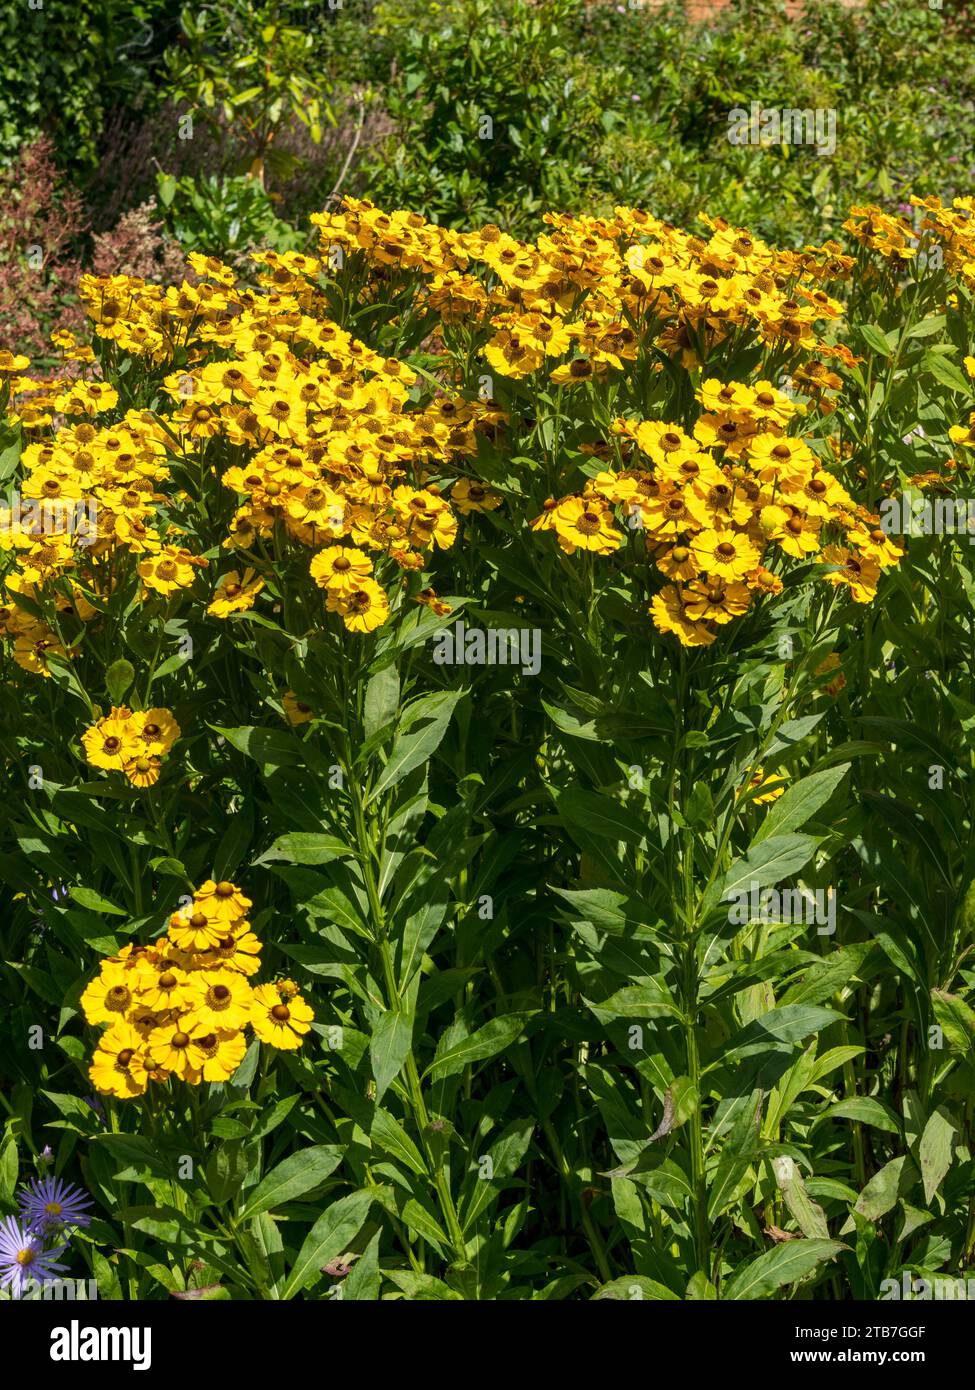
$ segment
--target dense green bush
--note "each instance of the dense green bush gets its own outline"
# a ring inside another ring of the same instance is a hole
[[[154,72],[162,54],[175,34],[175,22],[181,6],[178,0],[36,0],[12,0],[0,8],[0,42],[7,57],[0,94],[0,159],[7,162],[21,145],[43,132],[53,136],[61,161],[77,171],[90,166],[95,160],[106,114],[114,105],[141,108],[152,101]]]

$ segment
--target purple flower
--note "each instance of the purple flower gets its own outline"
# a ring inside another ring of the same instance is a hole
[[[34,1180],[26,1190],[22,1188],[19,1195],[22,1219],[28,1229],[43,1233],[70,1225],[83,1227],[89,1225],[91,1219],[86,1209],[91,1206],[91,1201],[83,1191],[53,1176]]]
[[[35,1232],[24,1230],[13,1217],[6,1217],[0,1224],[0,1288],[8,1288],[14,1300],[21,1298],[27,1286],[32,1282],[40,1283],[58,1277],[57,1273],[68,1267],[55,1261],[55,1257],[67,1249],[64,1243],[45,1250],[41,1236]]]
[[[104,1107],[100,1099],[95,1094],[84,1098],[86,1104],[90,1107],[102,1124],[106,1123],[106,1115]]]

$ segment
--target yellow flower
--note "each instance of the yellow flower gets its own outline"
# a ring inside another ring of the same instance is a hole
[[[668,585],[653,598],[650,610],[657,631],[674,634],[683,646],[690,647],[711,645],[715,640],[715,633],[703,623],[693,620],[688,616],[684,595],[676,586]]]
[[[147,1085],[146,1072],[142,1051],[144,1046],[142,1038],[135,1028],[120,1020],[107,1029],[100,1038],[89,1069],[90,1078],[97,1091],[124,1099],[144,1094]]]
[[[686,607],[686,614],[695,621],[713,621],[723,624],[746,613],[751,601],[751,593],[743,583],[712,578],[706,581],[702,579],[693,581],[689,586]]]
[[[368,555],[354,547],[331,546],[317,553],[312,559],[310,566],[310,574],[320,588],[337,592],[349,593],[358,587],[360,583],[372,573],[373,564]]]
[[[570,496],[559,503],[555,511],[554,526],[561,546],[568,554],[580,549],[600,554],[609,554],[616,550],[623,541],[623,534],[615,527],[611,509],[596,497],[585,498]]]
[[[196,906],[192,912],[180,911],[171,915],[168,936],[173,945],[181,950],[191,952],[204,950],[217,946],[223,937],[228,925],[212,918]]]
[[[657,557],[656,564],[658,569],[669,578],[688,581],[696,577],[700,572],[700,567],[689,546],[682,544],[673,547]]]
[[[729,530],[714,531],[708,530],[696,535],[691,543],[691,549],[699,565],[708,575],[721,580],[740,580],[757,566],[759,559],[759,552],[746,535]]]
[[[502,504],[503,500],[502,496],[490,488],[472,479],[461,478],[453,486],[450,496],[452,505],[464,516],[473,512],[494,510]]]
[[[190,976],[184,971],[167,962],[160,968],[152,966],[143,967],[138,973],[139,999],[142,1006],[149,1010],[161,1013],[168,1009],[179,1010],[187,1008],[190,995]]]
[[[256,1035],[260,1040],[280,1049],[295,1049],[301,1045],[303,1035],[309,1031],[314,1012],[299,995],[291,995],[285,1004],[277,987],[271,984],[264,984],[253,990],[250,1020]]]
[[[158,756],[146,752],[141,753],[127,761],[124,766],[124,771],[129,781],[134,785],[141,788],[152,786],[158,782],[161,773],[162,761]]]
[[[195,576],[194,558],[186,550],[171,546],[166,546],[156,554],[148,555],[138,566],[138,573],[146,588],[165,595],[169,595],[192,584]]]
[[[260,967],[259,954],[263,946],[254,933],[248,930],[240,931],[239,924],[235,924],[234,933],[222,937],[217,944],[193,957],[193,968],[213,970],[222,968],[248,976],[254,975]]]
[[[245,976],[239,972],[218,969],[194,972],[189,983],[189,1017],[208,1028],[220,1028],[239,1029],[247,1023],[249,1016],[251,991]]]
[[[238,887],[228,880],[219,881],[207,880],[194,893],[194,906],[212,922],[228,927],[246,917],[248,909],[252,906],[251,900],[246,897]]]
[[[158,1066],[185,1079],[189,1079],[188,1073],[200,1072],[204,1059],[204,1054],[199,1044],[199,1038],[206,1035],[207,1030],[191,1019],[179,1018],[152,1030],[147,1041],[150,1052]]]
[[[867,604],[875,597],[880,574],[880,566],[877,560],[839,546],[827,546],[822,550],[821,563],[840,566],[841,568],[824,576],[827,581],[835,586],[845,585],[849,587],[852,598],[858,603]]]
[[[140,746],[138,721],[126,707],[112,708],[109,715],[99,720],[82,734],[82,742],[88,763],[96,767],[112,770],[120,770],[141,752]]]
[[[282,704],[287,721],[293,726],[311,721],[314,717],[314,712],[309,705],[299,701],[294,691],[288,690],[282,698]]]
[[[216,1028],[194,1039],[195,1043],[203,1057],[200,1071],[201,1079],[212,1082],[224,1082],[230,1079],[238,1069],[247,1051],[247,1043],[244,1033],[239,1030]]]
[[[388,601],[385,591],[373,580],[366,578],[359,581],[353,589],[328,589],[327,611],[340,613],[348,630],[363,633],[370,632],[385,622],[389,615]]]
[[[89,1024],[111,1023],[125,1017],[136,1002],[135,983],[129,976],[124,967],[103,962],[100,975],[90,982],[81,996],[81,1007]]]
[[[234,569],[220,578],[213,600],[206,609],[208,613],[218,618],[227,618],[231,613],[245,611],[253,608],[257,595],[264,587],[264,579],[255,576],[255,571],[251,568],[246,568],[242,575]]]
[[[152,755],[166,756],[182,732],[171,711],[165,708],[155,707],[148,710],[140,712],[132,716],[132,721],[147,752]]]

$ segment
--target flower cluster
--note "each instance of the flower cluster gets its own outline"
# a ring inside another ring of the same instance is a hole
[[[310,1028],[313,1012],[290,979],[252,986],[249,978],[257,972],[262,944],[251,930],[246,914],[252,903],[234,883],[208,880],[197,889],[188,905],[172,915],[167,935],[149,946],[127,945],[116,956],[104,959],[98,976],[86,987],[81,1000],[86,1019],[92,1025],[108,1024],[98,1041],[89,1073],[96,1090],[122,1098],[142,1095],[151,1083],[165,1083],[171,1075],[192,1084],[229,1079],[239,1067],[247,1048],[246,1028],[250,1027],[258,1039],[280,1049],[297,1049]]]
[[[67,1267],[57,1259],[67,1250],[67,1228],[89,1226],[91,1219],[87,1209],[92,1205],[82,1190],[53,1177],[34,1180],[19,1191],[20,1218],[9,1216],[0,1221],[0,1288],[6,1289],[15,1300],[21,1298],[30,1287],[58,1277]]]
[[[624,543],[624,532],[617,528],[614,507],[619,509],[630,528],[642,531],[656,567],[669,581],[652,600],[651,613],[658,631],[675,634],[685,646],[707,645],[715,640],[715,627],[744,614],[754,599],[781,593],[783,584],[776,570],[777,558],[819,559],[831,567],[825,576],[831,583],[846,585],[856,602],[867,603],[874,597],[881,569],[896,563],[903,553],[880,528],[880,518],[858,504],[803,440],[785,432],[800,407],[768,381],[748,384],[707,379],[696,393],[703,410],[690,435],[673,423],[619,419],[614,424],[622,467],[597,473],[581,494],[550,501],[532,524],[536,530],[554,530],[561,548],[570,554],[580,549],[608,555]],[[836,543],[825,540],[832,530]]]
[[[649,605],[657,629],[689,645],[708,645],[720,627],[781,587],[779,558],[823,560],[823,577],[867,603],[898,553],[832,470],[827,445],[800,438],[801,419],[811,406],[826,415],[854,355],[835,338],[843,307],[826,289],[849,278],[855,262],[837,243],[779,252],[746,231],[702,215],[700,236],[625,206],[605,218],[546,214],[549,230],[530,244],[490,225],[465,233],[434,226],[414,212],[383,212],[365,200],[347,199],[340,211],[315,215],[320,254],[257,252],[250,281],[216,258],[191,254],[195,283],[164,287],[127,275],[83,277],[80,291],[108,374],[124,358],[151,386],[152,409],[131,409],[109,381],[79,377],[92,353],[63,333],[57,340],[72,374],[44,384],[26,375],[23,358],[0,359],[7,420],[25,431],[22,492],[44,507],[0,517],[0,545],[10,552],[0,623],[22,668],[46,676],[103,633],[116,597],[147,608],[164,627],[186,599],[220,623],[281,600],[281,566],[295,555],[314,583],[306,614],[311,630],[338,620],[349,633],[371,633],[408,597],[442,611],[426,572],[474,514],[510,507],[502,526],[554,530],[563,550],[611,554],[638,528],[631,548],[641,564],[647,547],[662,580]],[[439,375],[377,352],[336,321],[353,298],[366,316],[395,309],[394,324],[423,326]],[[542,514],[541,459],[519,456],[518,440],[530,431],[536,456],[547,431],[559,438],[552,454],[593,460],[587,483],[567,491],[550,475]],[[854,238],[889,255],[909,254],[911,227],[877,209],[855,208],[847,225]],[[962,274],[972,261],[967,207],[922,204]],[[640,407],[668,377],[663,364],[695,382],[679,415]],[[744,349],[763,361],[754,381],[714,365]],[[154,781],[160,752],[149,751],[137,776]],[[530,470],[517,480],[504,466],[516,459]],[[224,551],[236,562],[218,574]],[[85,527],[68,524],[83,509]]]
[[[126,707],[112,707],[109,714],[101,718],[81,736],[87,762],[97,768],[123,771],[130,782],[139,787],[152,786],[159,780],[163,759],[180,736],[180,729],[169,709],[155,708],[134,713]]]

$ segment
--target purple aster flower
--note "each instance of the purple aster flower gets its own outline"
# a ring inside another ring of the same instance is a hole
[[[103,1125],[106,1121],[106,1115],[104,1107],[98,1096],[91,1095],[84,1098],[85,1102],[93,1111]]]
[[[14,1299],[20,1299],[28,1285],[34,1282],[40,1284],[49,1279],[56,1279],[59,1271],[65,1270],[68,1266],[56,1262],[55,1257],[66,1249],[64,1243],[45,1250],[42,1237],[37,1233],[23,1229],[14,1217],[6,1217],[0,1224],[0,1288],[8,1288]]]
[[[21,1217],[27,1228],[41,1234],[70,1225],[83,1227],[89,1225],[91,1219],[86,1209],[91,1206],[91,1201],[83,1190],[66,1183],[61,1179],[52,1176],[41,1179],[35,1179],[26,1190],[22,1188],[19,1194]]]

